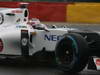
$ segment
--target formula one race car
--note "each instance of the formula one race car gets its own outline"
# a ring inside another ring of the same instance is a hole
[[[27,8],[24,6],[26,6],[25,2],[23,5],[22,3],[20,8],[0,8],[0,57],[11,58],[16,56],[25,57],[23,58],[32,57],[34,58],[31,60],[36,60],[34,57],[47,58],[47,60],[52,59],[52,61],[55,61],[57,66],[58,67],[62,70],[68,72],[79,72],[84,69],[87,64],[88,64],[88,68],[91,69],[100,70],[100,58],[99,60],[100,54],[100,32],[96,31],[85,31],[77,29],[71,28],[57,28],[53,26],[53,28],[47,28],[48,31],[45,30],[45,28],[36,28],[32,27],[30,23],[28,23],[29,21],[28,17],[29,13]],[[38,60],[42,60],[38,58],[37,59]]]

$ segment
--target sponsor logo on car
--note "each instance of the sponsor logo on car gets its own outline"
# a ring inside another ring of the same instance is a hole
[[[44,36],[44,40],[53,41],[57,41],[61,39],[63,37],[60,35],[49,35],[45,34]]]
[[[27,45],[28,39],[27,38],[23,38],[22,41],[22,45],[25,46]]]
[[[13,10],[10,12],[15,13],[22,13],[24,11],[20,10]]]
[[[27,28],[27,26],[23,26],[20,25],[16,26],[16,28]]]

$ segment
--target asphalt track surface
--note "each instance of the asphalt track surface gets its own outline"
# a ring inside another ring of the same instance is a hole
[[[51,67],[41,67],[37,66],[33,67],[29,66],[31,67],[27,67],[23,66],[24,67],[20,66],[16,66],[18,67],[14,66],[2,65],[0,67],[0,75],[100,75],[100,71],[86,70],[83,71],[79,73],[75,74],[71,74],[65,73],[61,71]]]
[[[77,74],[71,74],[65,73],[57,69],[53,66],[52,68],[52,66],[48,66],[34,65],[29,64],[27,65],[24,64],[23,67],[20,63],[20,65],[16,64],[15,65],[9,64],[0,63],[0,75],[100,75],[100,71],[87,70],[85,69],[81,72]],[[82,24],[84,25],[71,24],[71,25],[64,23],[56,23],[54,24],[62,26],[60,25],[62,24],[63,25],[67,25],[69,27],[77,28],[82,29],[97,30],[99,31],[100,30],[100,26],[98,25],[89,25],[91,24],[87,25],[89,24],[86,25]]]

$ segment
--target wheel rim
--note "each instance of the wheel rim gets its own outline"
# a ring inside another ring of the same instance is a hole
[[[63,45],[58,49],[61,51],[59,51],[57,60],[60,61],[57,63],[61,64],[64,64],[71,65],[71,64],[73,61],[75,57],[74,52],[76,48],[74,43],[72,39],[70,38],[65,38],[61,44],[59,45]],[[65,41],[65,42],[64,43],[64,41]],[[67,42],[66,43],[66,41],[67,41]]]

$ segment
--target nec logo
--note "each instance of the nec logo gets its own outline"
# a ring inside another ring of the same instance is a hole
[[[53,41],[57,41],[61,39],[63,37],[60,35],[44,35],[44,40]]]

